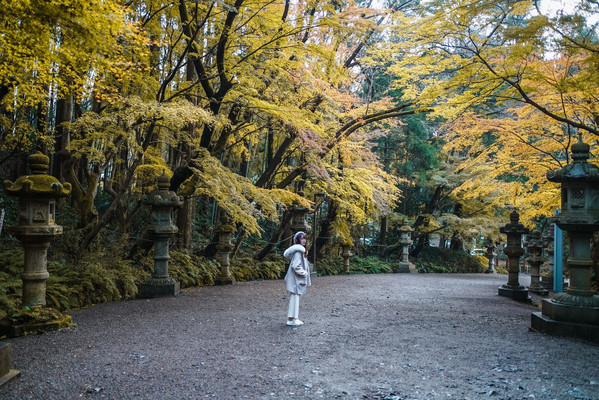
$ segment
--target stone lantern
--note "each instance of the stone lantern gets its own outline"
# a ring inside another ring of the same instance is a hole
[[[223,213],[220,219],[220,225],[215,230],[219,237],[219,242],[216,247],[221,258],[220,263],[221,264],[220,275],[216,279],[216,284],[225,285],[233,284],[235,282],[234,278],[230,276],[230,263],[229,259],[230,253],[234,246],[231,241],[232,236],[235,229],[233,225],[230,222],[229,218]]]
[[[308,208],[301,206],[296,203],[294,203],[291,209],[291,220],[289,225],[289,229],[286,236],[289,238],[288,243],[289,246],[293,244],[293,237],[296,232],[301,231],[307,234],[310,232],[310,228],[307,222],[307,215],[310,211]],[[303,176],[302,179],[299,179],[296,184],[296,192],[299,196],[304,197],[304,191],[305,181]]]
[[[24,268],[21,278],[23,283],[22,290],[22,306],[24,310],[37,310],[39,314],[46,304],[46,283],[49,276],[47,269],[47,252],[52,238],[62,233],[62,226],[55,224],[56,210],[56,200],[69,194],[72,186],[68,183],[62,184],[54,177],[47,174],[49,166],[49,157],[38,152],[28,157],[28,163],[32,174],[19,177],[14,183],[5,179],[3,183],[8,194],[19,198],[18,221],[17,225],[9,230],[23,244],[25,259]],[[52,329],[52,325],[57,325],[53,321],[58,321],[67,318],[69,320],[56,328],[70,325],[70,316],[66,317],[55,310],[47,309],[47,313],[51,311],[54,317],[39,317],[47,320],[39,330]],[[26,328],[18,328],[16,323],[9,330],[8,334],[12,336],[19,336],[26,333]]]
[[[290,236],[291,236],[291,241],[294,234],[299,231],[305,232],[306,234],[310,232],[310,228],[307,222],[306,217],[309,211],[309,209],[295,205],[291,210],[292,214],[292,218],[290,224],[290,228],[292,232]]]
[[[538,230],[534,230],[531,235],[529,235],[525,243],[529,254],[528,261],[530,269],[531,285],[528,287],[529,291],[543,295],[547,295],[548,291],[542,286],[540,279],[540,267],[544,260],[543,261],[542,253],[544,245],[540,232]]]
[[[496,272],[494,268],[495,253],[494,252],[495,248],[496,248],[492,242],[489,242],[489,244],[487,247],[486,251],[485,256],[488,260],[488,269],[484,272],[487,273],[494,273]]]
[[[46,305],[46,281],[49,276],[46,267],[46,260],[47,250],[53,237],[62,233],[62,226],[55,224],[56,199],[68,195],[72,186],[68,183],[62,184],[54,177],[47,174],[49,163],[49,158],[38,151],[37,153],[28,157],[28,161],[31,175],[21,176],[13,183],[9,181],[4,181],[4,185],[8,194],[19,198],[18,226],[11,228],[11,233],[22,242],[25,252],[25,264],[24,271],[21,275],[23,282],[22,306],[31,308],[42,307]]]
[[[157,178],[157,184],[158,188],[142,198],[142,204],[150,206],[152,222],[148,229],[150,236],[154,242],[154,271],[153,275],[146,283],[142,284],[140,291],[140,296],[146,298],[150,297],[169,296],[173,296],[180,293],[180,283],[169,276],[168,270],[169,250],[169,240],[178,232],[178,228],[173,222],[175,209],[179,207],[183,204],[183,197],[179,196],[173,191],[169,191],[170,180],[163,170],[163,174]]]
[[[413,243],[411,236],[413,229],[405,221],[403,225],[400,229],[400,243],[402,246],[402,257],[399,263],[398,273],[416,273],[417,271],[414,265],[409,260],[409,245]]]
[[[591,287],[591,254],[590,249],[591,235],[599,229],[599,167],[588,163],[590,146],[580,140],[571,147],[573,162],[560,169],[549,171],[547,177],[549,181],[561,183],[561,213],[553,218],[559,228],[568,232],[570,254],[567,263],[571,283],[565,293],[556,293],[552,299],[544,299],[542,303],[542,312],[533,313],[531,328],[540,332],[564,336],[582,337],[599,342],[599,296],[595,295]]]
[[[342,251],[341,255],[343,259],[344,271],[344,273],[349,274],[350,272],[350,257],[353,255],[351,251],[351,247],[349,244],[345,244],[341,246]]]
[[[515,300],[524,301],[529,301],[528,290],[519,284],[519,259],[524,254],[524,250],[521,245],[522,235],[529,233],[529,229],[519,222],[519,214],[514,210],[510,215],[510,223],[500,228],[500,232],[507,235],[507,244],[503,251],[508,257],[508,283],[499,287],[499,295],[511,298]]]

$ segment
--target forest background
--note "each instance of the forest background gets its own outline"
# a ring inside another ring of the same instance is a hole
[[[232,273],[237,280],[280,278],[286,267],[279,250],[288,244],[293,208],[305,208],[312,231],[310,260],[318,259],[319,273],[341,273],[340,246],[351,246],[357,256],[352,259],[352,272],[391,272],[398,259],[400,228],[405,220],[415,229],[411,255],[421,271],[483,271],[485,259],[470,260],[467,250],[505,241],[498,232],[515,208],[526,226],[548,231],[548,219],[559,207],[559,186],[546,180],[546,172],[570,163],[569,147],[580,139],[590,144],[595,157],[599,146],[599,45],[597,34],[598,2],[579,0],[557,10],[535,0],[390,0],[386,1],[276,0],[159,1],[155,0],[4,0],[0,20],[0,177],[13,181],[27,172],[27,156],[38,150],[51,157],[50,174],[72,185],[72,194],[59,205],[58,220],[65,233],[54,240],[49,256],[48,303],[62,310],[134,296],[152,271],[151,241],[145,232],[151,218],[140,198],[156,188],[156,179],[164,172],[170,177],[170,188],[185,199],[175,218],[179,231],[172,243],[169,271],[184,287],[213,283],[218,271],[215,228],[225,216],[235,225]],[[17,199],[0,194],[0,208],[6,211],[0,245],[1,312],[18,308],[23,251],[5,227],[16,222]]]

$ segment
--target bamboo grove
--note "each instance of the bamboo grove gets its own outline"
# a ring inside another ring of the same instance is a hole
[[[558,188],[545,179],[546,171],[568,164],[568,147],[580,136],[598,153],[599,46],[596,29],[598,7],[594,1],[580,0],[568,10],[551,11],[539,1],[441,0],[336,1],[327,0],[228,0],[208,1],[110,0],[91,2],[76,0],[4,0],[0,26],[0,172],[5,180],[24,174],[26,156],[37,149],[52,157],[51,174],[74,187],[68,202],[74,213],[70,230],[78,232],[73,248],[80,254],[98,247],[108,232],[134,247],[142,236],[140,197],[154,188],[157,177],[165,171],[171,178],[171,188],[186,199],[177,215],[178,247],[189,250],[210,244],[220,214],[226,213],[237,227],[237,247],[260,237],[262,246],[255,248],[255,258],[263,259],[281,238],[290,218],[290,206],[315,207],[316,194],[326,193],[326,208],[320,221],[321,245],[356,244],[367,228],[376,226],[381,255],[388,251],[385,233],[397,228],[401,218],[413,220],[420,239],[435,231],[460,243],[482,235],[497,238],[511,208],[518,208],[527,223],[539,222],[559,206]]]

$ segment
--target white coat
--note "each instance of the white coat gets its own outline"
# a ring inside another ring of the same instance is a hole
[[[305,247],[299,244],[295,244],[284,251],[283,255],[290,260],[288,271],[285,277],[286,287],[289,292],[301,295],[306,293],[306,288],[311,285],[310,275],[307,258],[304,256],[305,252]]]

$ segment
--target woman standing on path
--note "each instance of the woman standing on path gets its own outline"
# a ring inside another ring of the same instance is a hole
[[[293,236],[293,245],[284,251],[283,255],[290,260],[289,268],[285,277],[286,287],[290,294],[287,325],[292,326],[299,326],[304,323],[298,319],[300,295],[305,294],[307,286],[311,285],[310,275],[307,257],[307,252],[305,248],[307,241],[305,233],[300,231]]]

